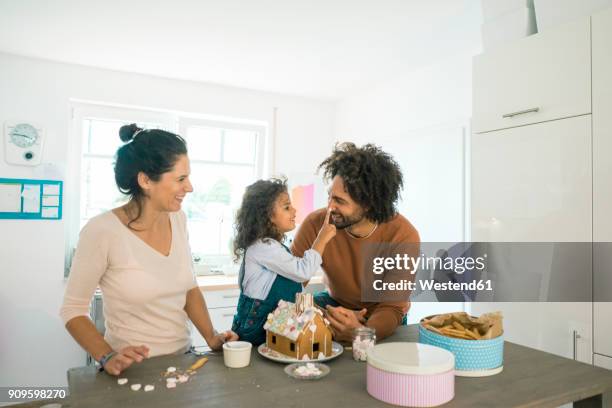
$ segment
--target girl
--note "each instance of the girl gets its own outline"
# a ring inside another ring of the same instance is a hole
[[[294,257],[287,247],[282,244],[284,234],[294,229],[296,210],[292,207],[285,179],[258,180],[247,188],[236,219],[236,235],[234,241],[234,253],[237,261],[241,255],[243,259],[239,275],[239,282],[241,293],[231,329],[243,340],[248,341],[256,346],[265,342],[265,333],[263,326],[269,313],[274,311],[280,299],[295,302],[295,294],[302,291],[302,283],[310,279],[322,263],[322,255],[326,245],[336,235],[336,227],[329,223],[329,210],[312,248],[304,252],[304,258]]]

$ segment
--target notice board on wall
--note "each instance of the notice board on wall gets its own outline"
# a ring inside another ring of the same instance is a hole
[[[0,219],[20,219],[43,220],[58,220],[62,218],[62,205],[63,185],[63,181],[53,180],[19,179],[0,178]]]

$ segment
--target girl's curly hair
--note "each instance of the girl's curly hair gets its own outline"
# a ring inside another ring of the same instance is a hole
[[[287,180],[284,178],[273,178],[269,180],[259,180],[247,187],[243,197],[242,203],[236,215],[234,228],[235,230],[233,246],[234,260],[237,262],[244,254],[247,248],[259,239],[271,238],[282,242],[284,238],[284,234],[280,233],[271,220],[273,213],[275,202],[281,193],[288,193]]]
[[[367,144],[359,148],[353,143],[347,142],[336,145],[332,154],[319,165],[318,169],[323,169],[324,178],[329,180],[338,175],[343,179],[346,190],[353,200],[365,209],[365,217],[370,220],[381,223],[389,220],[397,213],[396,204],[400,196],[400,191],[403,186],[403,177],[399,164],[389,155],[373,144]]]

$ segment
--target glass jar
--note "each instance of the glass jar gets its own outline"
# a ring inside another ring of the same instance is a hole
[[[367,351],[373,348],[376,342],[376,334],[375,329],[363,326],[365,327],[360,327],[353,330],[353,335],[352,348],[353,358],[357,361],[367,361]]]

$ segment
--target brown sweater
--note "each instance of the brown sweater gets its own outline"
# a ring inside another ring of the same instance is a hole
[[[344,307],[355,310],[367,309],[367,326],[374,328],[380,340],[392,334],[397,326],[401,325],[402,320],[409,308],[409,301],[386,302],[374,303],[362,301],[362,293],[361,288],[363,273],[363,246],[376,243],[405,244],[420,244],[420,239],[417,231],[406,218],[398,214],[389,221],[379,225],[372,235],[365,239],[357,239],[349,235],[346,230],[338,230],[337,235],[329,242],[324,251],[322,267],[325,272],[325,282],[329,289],[331,297]],[[307,216],[296,235],[292,245],[292,251],[297,257],[302,257],[304,252],[311,247],[322,225],[326,212],[326,208],[315,211]]]

